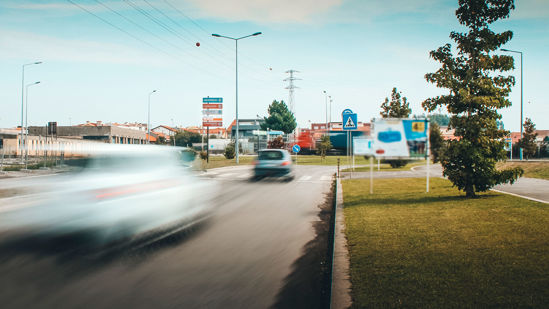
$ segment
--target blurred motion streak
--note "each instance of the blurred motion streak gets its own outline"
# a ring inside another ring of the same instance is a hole
[[[34,179],[22,180],[20,186],[26,186],[24,191],[32,193],[0,200],[10,201],[6,206],[0,206],[0,232],[10,236],[55,238],[64,236],[85,234],[90,246],[101,246],[116,241],[137,238],[145,233],[168,230],[197,221],[211,213],[213,202],[217,197],[218,186],[214,181],[201,180],[193,175],[190,166],[195,154],[189,149],[178,147],[139,145],[106,145],[82,152],[84,166],[60,176],[35,177]]]

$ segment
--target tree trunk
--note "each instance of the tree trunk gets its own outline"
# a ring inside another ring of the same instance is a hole
[[[468,185],[465,187],[466,197],[469,198],[475,198],[476,196],[474,188],[472,185]]]

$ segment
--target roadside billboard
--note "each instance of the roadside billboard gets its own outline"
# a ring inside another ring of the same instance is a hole
[[[427,156],[428,128],[428,119],[385,119],[374,119],[373,124],[373,144],[374,156],[382,158],[423,158]]]

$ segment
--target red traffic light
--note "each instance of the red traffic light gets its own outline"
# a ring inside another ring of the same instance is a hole
[[[199,47],[200,45],[199,41],[198,43],[197,41],[196,46]]]

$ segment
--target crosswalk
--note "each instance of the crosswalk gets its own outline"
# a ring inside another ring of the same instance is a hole
[[[239,173],[229,172],[205,172],[197,175],[202,178],[215,179],[221,181],[243,181],[248,180],[252,178],[253,174],[247,171]],[[333,180],[333,176],[329,175],[297,175],[293,181],[300,182],[329,182]]]

